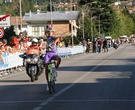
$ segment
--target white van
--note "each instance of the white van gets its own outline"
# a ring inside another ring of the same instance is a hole
[[[105,39],[110,40],[113,38],[110,36],[106,36]]]

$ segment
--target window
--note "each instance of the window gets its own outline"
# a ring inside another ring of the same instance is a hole
[[[39,36],[39,27],[33,26],[32,27],[32,32],[33,36]]]
[[[41,35],[45,35],[45,29],[44,28],[46,27],[41,27]]]

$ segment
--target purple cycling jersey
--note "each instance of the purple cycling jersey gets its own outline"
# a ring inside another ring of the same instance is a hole
[[[57,53],[57,48],[55,43],[54,42],[56,38],[57,37],[51,36],[53,37],[48,36],[47,39],[47,46],[52,46],[51,47],[51,51],[54,51],[52,52]],[[48,47],[48,48],[49,48],[50,47]]]
[[[49,63],[51,59],[55,60],[57,55],[57,51],[56,44],[54,42],[56,38],[52,36],[53,37],[48,36],[47,39],[47,49],[48,53],[47,51],[44,59],[45,61],[45,63]],[[49,50],[49,46],[51,46],[51,49],[49,53]]]

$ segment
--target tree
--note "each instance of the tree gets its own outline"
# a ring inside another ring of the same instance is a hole
[[[118,11],[111,6],[112,3],[117,1],[115,0],[82,0],[80,2],[80,6],[82,7],[83,13],[84,11],[85,15],[87,15],[91,17],[91,12],[95,11],[94,12],[94,16],[98,17],[97,18],[97,19],[94,24],[96,24],[93,26],[97,28],[94,28],[94,34],[98,31],[99,25],[98,27],[99,19],[99,15],[100,17],[100,22],[101,30],[100,28],[101,33],[104,33],[106,35],[110,35],[114,38],[116,38],[123,35],[129,35],[133,33],[134,32],[135,32],[134,28],[135,24],[135,16],[134,14],[130,14],[126,7],[126,6],[121,7],[123,8],[123,12],[119,11]],[[90,27],[86,27],[88,28]],[[85,29],[87,30],[89,29]],[[86,32],[88,31],[84,31]],[[86,34],[88,33],[84,33]]]

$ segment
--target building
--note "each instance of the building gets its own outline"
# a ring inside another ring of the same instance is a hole
[[[25,14],[23,18],[23,22],[26,22],[27,24],[27,31],[26,29],[28,36],[36,37],[40,37],[44,36],[45,31],[46,27],[46,25],[51,24],[52,24],[55,31],[55,33],[54,34],[59,37],[63,37],[71,35],[71,34],[75,36],[77,35],[77,31],[78,25],[77,27],[76,22],[78,19],[79,11],[67,11],[57,12],[59,11],[51,12],[40,12],[38,9],[37,12],[34,13],[30,12]]]
[[[20,32],[21,30],[21,26],[22,24],[22,32],[25,34],[27,34],[26,29],[27,31],[27,23],[23,21],[21,24],[21,19],[20,16],[11,16],[10,19],[11,26],[15,27],[14,28],[14,30],[17,36]]]

